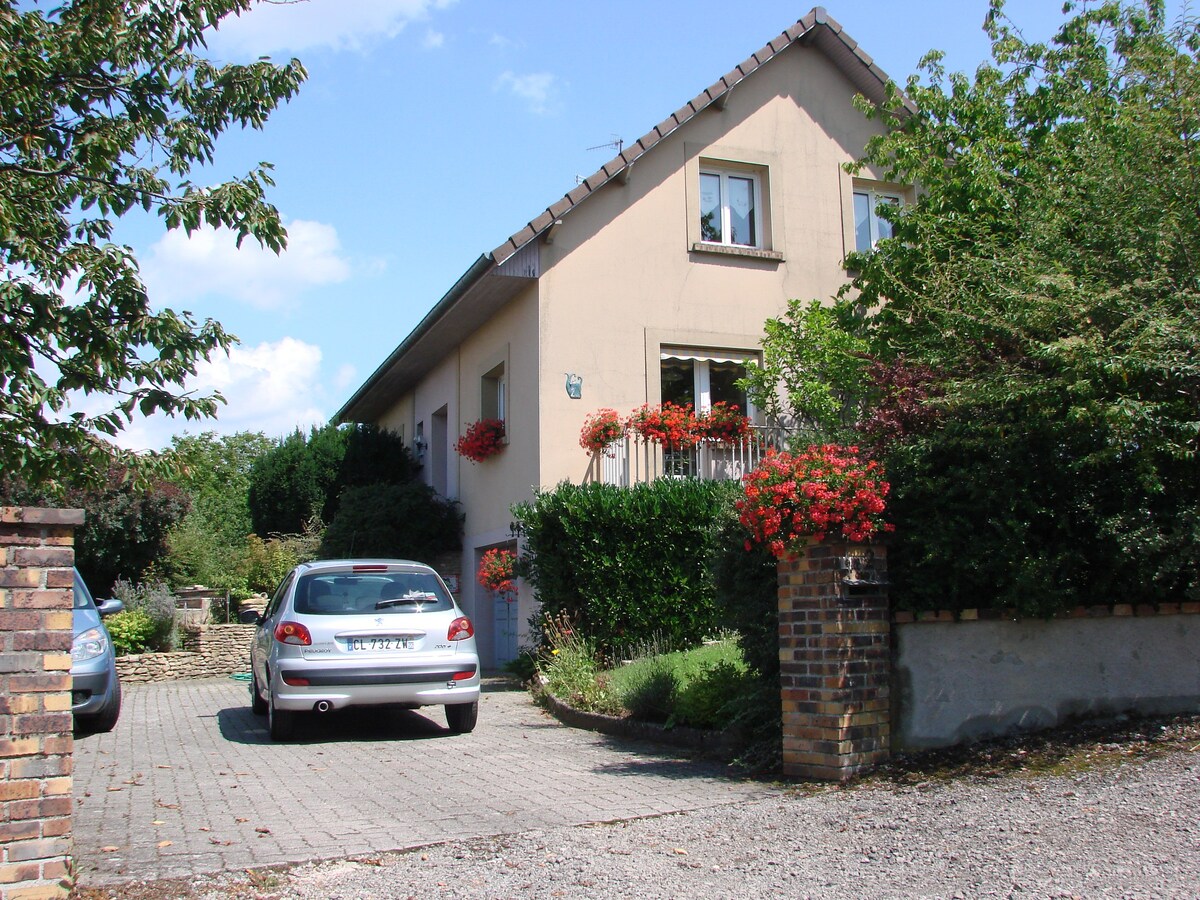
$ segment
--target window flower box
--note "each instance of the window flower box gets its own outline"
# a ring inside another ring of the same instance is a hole
[[[455,452],[473,462],[481,462],[501,452],[505,445],[505,423],[497,419],[482,419],[470,424],[454,446]]]

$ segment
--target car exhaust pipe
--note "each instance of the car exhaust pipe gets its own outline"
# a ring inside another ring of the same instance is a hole
[[[326,700],[320,700],[314,706],[314,711],[318,713],[328,713],[332,708],[331,703]]]

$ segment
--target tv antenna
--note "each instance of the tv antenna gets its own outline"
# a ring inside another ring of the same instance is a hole
[[[586,148],[589,151],[607,148],[614,148],[617,154],[620,154],[623,148],[623,139],[616,134],[611,134],[612,140],[608,142]]]

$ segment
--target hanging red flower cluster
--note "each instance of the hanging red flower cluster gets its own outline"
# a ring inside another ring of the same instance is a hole
[[[895,526],[883,522],[882,515],[890,486],[879,463],[861,457],[858,446],[813,445],[799,454],[770,451],[758,466],[744,477],[744,496],[737,503],[740,521],[749,530],[753,541],[766,544],[777,559],[797,550],[807,536],[820,540],[836,530],[851,541],[865,541],[878,532],[892,532]]]
[[[697,444],[701,438],[698,421],[691,405],[680,406],[667,402],[658,406],[647,404],[634,411],[627,421],[628,430],[640,436],[643,441],[657,443],[669,450],[689,449]]]
[[[482,419],[470,424],[455,444],[454,449],[460,455],[474,462],[480,462],[500,452],[504,448],[505,426],[503,421],[495,419]]]
[[[751,435],[751,426],[750,421],[737,406],[724,401],[718,401],[712,405],[711,410],[697,421],[704,438],[717,443],[732,444],[740,443]]]
[[[625,435],[625,425],[615,410],[604,407],[588,416],[581,430],[579,442],[582,448],[592,453],[602,452],[613,443]]]
[[[499,593],[510,593],[515,591],[515,576],[516,554],[510,550],[495,548],[486,551],[482,556],[476,579],[482,586]]]

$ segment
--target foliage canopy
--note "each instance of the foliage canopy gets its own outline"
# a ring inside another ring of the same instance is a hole
[[[271,169],[265,162],[244,176],[213,186],[188,181],[189,170],[213,162],[216,137],[233,126],[261,128],[278,104],[294,95],[306,74],[297,60],[278,67],[263,59],[247,65],[216,65],[200,56],[207,32],[228,16],[244,13],[256,0],[69,0],[44,12],[38,5],[7,0],[0,4],[0,322],[0,467],[34,481],[61,480],[73,475],[101,478],[116,450],[107,442],[137,415],[163,413],[193,420],[214,416],[220,395],[197,396],[183,390],[184,380],[214,352],[227,350],[235,339],[216,322],[152,305],[131,248],[112,243],[115,220],[135,209],[160,216],[166,228],[228,227],[240,242],[249,236],[278,253],[287,240],[277,210],[265,200]],[[92,394],[112,398],[95,412],[69,412]]]

